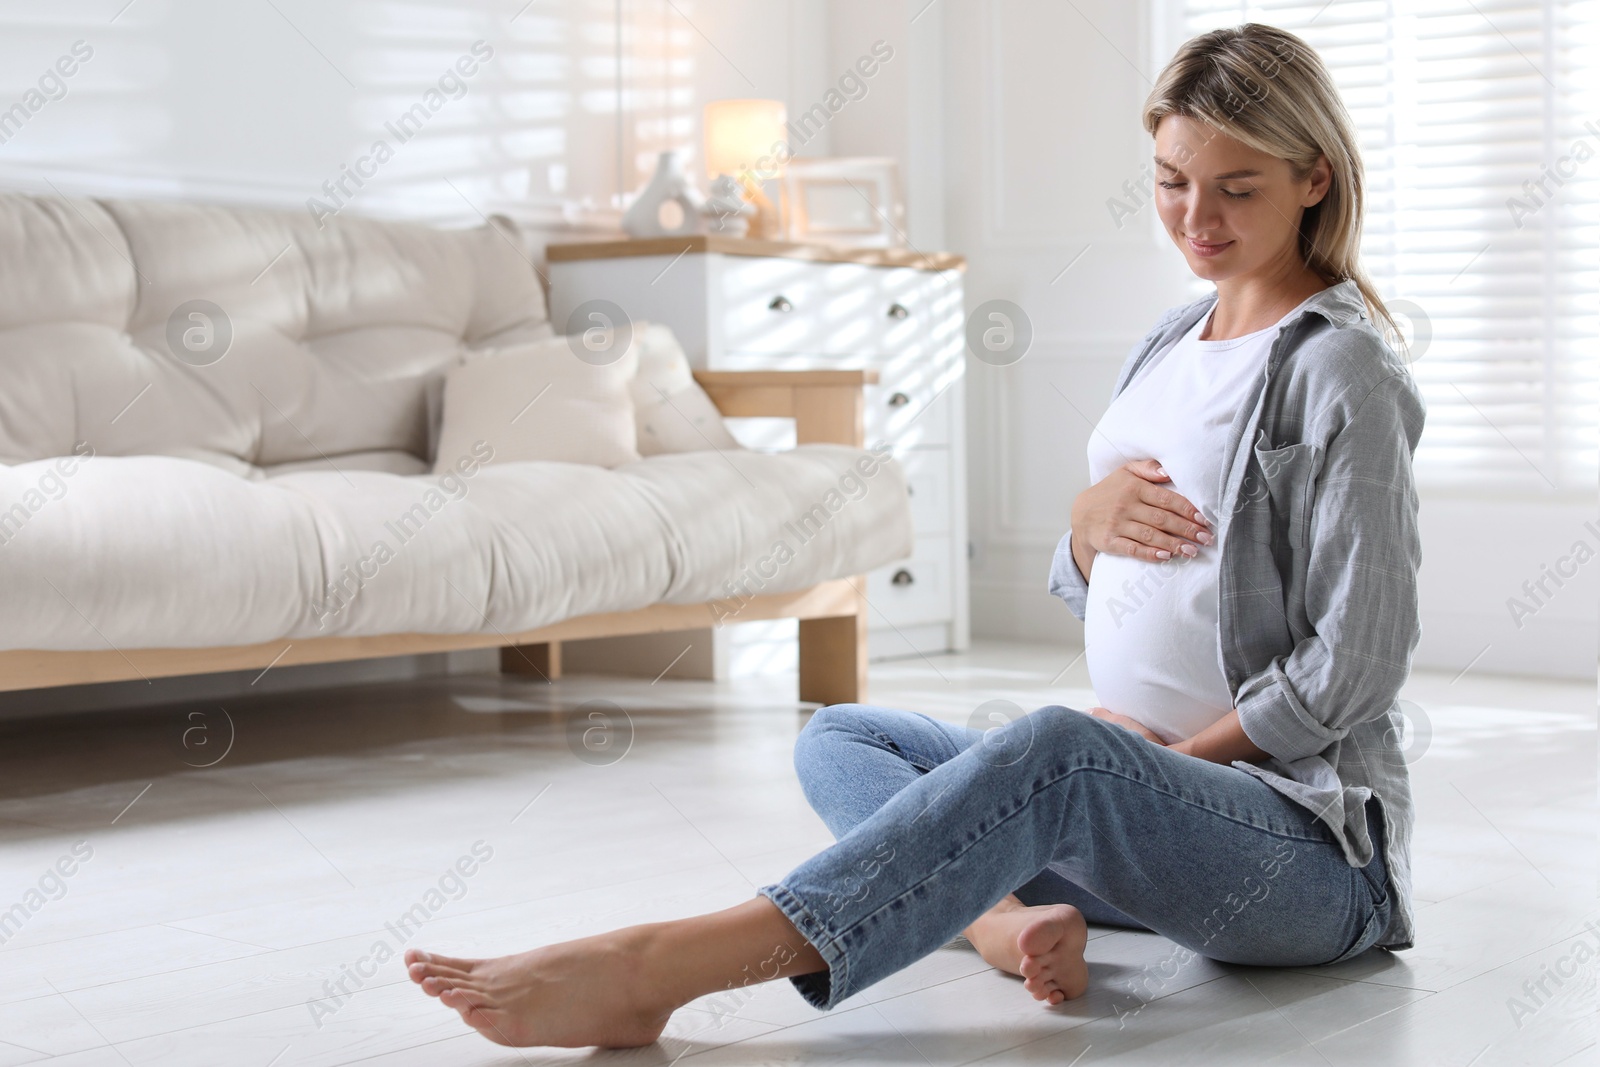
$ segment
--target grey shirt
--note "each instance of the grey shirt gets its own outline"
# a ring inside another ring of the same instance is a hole
[[[1233,762],[1325,821],[1353,867],[1365,866],[1374,855],[1363,807],[1376,794],[1383,813],[1393,917],[1377,944],[1393,949],[1410,948],[1414,937],[1410,853],[1414,810],[1402,742],[1404,721],[1397,700],[1420,636],[1417,575],[1421,556],[1412,456],[1424,426],[1425,408],[1409,370],[1373,326],[1353,280],[1324,288],[1282,323],[1263,369],[1233,421],[1222,463],[1217,521],[1222,549],[1219,584],[1219,661],[1245,733],[1269,757],[1260,764]],[[1212,296],[1168,311],[1125,360],[1111,397],[1119,394],[1143,363],[1208,313],[1217,299]],[[1070,551],[1070,528],[1055,552],[1048,587],[1083,620],[1088,586]]]

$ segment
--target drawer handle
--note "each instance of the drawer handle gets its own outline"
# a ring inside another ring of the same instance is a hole
[[[914,577],[910,571],[902,568],[896,571],[891,579],[891,584],[895,586],[911,586],[914,582]]]
[[[888,309],[887,313],[890,318],[898,320],[905,320],[909,315],[908,308],[897,302],[891,304]]]
[[[895,408],[906,406],[910,401],[909,395],[897,391],[889,397],[887,403],[889,407]]]
[[[788,312],[793,310],[793,303],[781,293],[772,299],[768,306],[770,310],[781,312]]]

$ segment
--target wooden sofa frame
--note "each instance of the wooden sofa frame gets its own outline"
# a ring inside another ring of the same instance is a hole
[[[0,691],[8,691],[252,669],[265,671],[273,667],[493,647],[501,647],[501,670],[553,679],[560,676],[560,641],[683,630],[716,625],[720,616],[712,604],[680,605],[658,604],[634,611],[584,616],[517,633],[419,634],[284,639],[255,645],[199,648],[80,651],[21,650],[0,652]],[[804,701],[828,704],[860,701],[865,698],[867,625],[864,576],[830,580],[796,592],[760,595],[744,601],[736,621],[799,619],[799,698]],[[702,371],[694,375],[724,415],[794,418],[798,443],[837,443],[861,447],[864,442],[864,385],[877,382],[876,370],[832,370],[824,371]]]

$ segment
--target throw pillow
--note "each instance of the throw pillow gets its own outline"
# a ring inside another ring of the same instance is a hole
[[[491,449],[495,463],[540,460],[614,467],[640,459],[630,388],[638,367],[638,333],[620,355],[606,363],[581,360],[564,336],[471,353],[448,372],[444,385],[443,408],[434,472],[443,473],[469,454],[482,457],[483,444]]]
[[[687,356],[669,327],[658,323],[637,322],[633,325],[639,351],[637,375],[631,383],[638,449],[641,455],[740,448],[711,399],[694,379]]]

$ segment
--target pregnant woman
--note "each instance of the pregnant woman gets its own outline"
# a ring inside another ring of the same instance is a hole
[[[850,705],[821,708],[801,733],[794,760],[808,798],[839,840],[742,905],[690,919],[634,927],[498,959],[465,960],[409,951],[409,976],[491,1040],[509,1045],[630,1046],[655,1041],[673,1011],[696,997],[785,976],[812,1005],[825,1010],[964,934],[990,964],[1019,976],[1032,997],[1054,1005],[1086,991],[1085,922],[1147,928],[1214,960],[1261,966],[1312,966],[1412,944],[1409,862],[1412,810],[1397,701],[1419,633],[1415,588],[1420,555],[1411,459],[1425,415],[1414,383],[1373,323],[1395,326],[1357,263],[1363,175],[1350,120],[1320,59],[1296,36],[1250,24],[1190,40],[1164,71],[1143,112],[1154,140],[1159,218],[1195,275],[1215,284],[1216,295],[1168,312],[1129,356],[1088,449],[1092,485],[1077,497],[1049,582],[1085,624],[1089,675],[1104,708],[1045,707],[983,733],[909,712]]]

